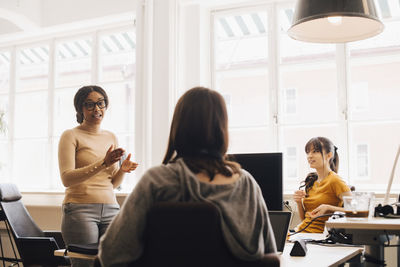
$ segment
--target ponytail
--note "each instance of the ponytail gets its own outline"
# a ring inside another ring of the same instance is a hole
[[[330,166],[331,170],[335,172],[336,173],[338,173],[339,167],[339,157],[337,152],[338,148],[335,146],[334,147],[334,151],[332,151],[333,155],[330,161]]]

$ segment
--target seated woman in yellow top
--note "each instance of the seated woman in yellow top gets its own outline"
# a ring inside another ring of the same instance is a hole
[[[337,152],[337,148],[328,138],[322,137],[315,137],[308,141],[305,147],[308,162],[311,168],[317,171],[308,174],[300,189],[305,186],[305,190],[299,190],[295,191],[293,198],[297,205],[299,214],[302,221],[295,229],[297,231],[301,230],[309,224],[313,218],[325,214],[332,213],[336,211],[343,211],[342,204],[342,197],[346,195],[351,195],[350,189],[342,179],[338,175],[339,158]],[[324,231],[325,222],[329,217],[321,217],[312,222],[303,232],[320,233]]]

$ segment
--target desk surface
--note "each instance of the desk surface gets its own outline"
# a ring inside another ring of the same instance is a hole
[[[284,252],[280,255],[281,263],[280,267],[299,267],[322,266],[320,267],[329,266],[337,266],[346,262],[352,258],[362,253],[363,248],[359,247],[340,247],[324,246],[309,244],[307,244],[307,253],[305,257],[296,257],[290,256],[290,252],[294,244],[292,243],[286,243],[285,245]],[[89,255],[71,252],[68,252],[67,256],[74,258],[89,259],[94,260],[96,255]],[[324,236],[320,234],[301,234],[292,239],[303,238],[322,239]],[[65,249],[59,249],[54,252],[54,256],[64,256]]]
[[[290,252],[294,244],[292,243],[286,243],[285,246],[284,251],[281,256],[281,267],[294,267],[326,266],[337,266],[344,263],[363,252],[363,247],[334,246],[324,246],[313,244],[307,244],[307,253],[305,257],[290,256]],[[308,239],[320,240],[327,237],[323,234],[301,233],[293,236],[289,240]]]
[[[307,244],[307,253],[305,257],[300,257],[290,256],[290,252],[293,246],[293,243],[286,243],[283,254],[281,256],[281,267],[294,267],[329,266],[338,266],[346,262],[356,256],[362,253],[363,249],[362,247],[336,247],[315,245],[311,244]]]
[[[346,218],[341,218],[337,219],[329,219],[326,223],[326,227],[329,228],[355,229],[381,230],[400,230],[400,219],[377,218],[370,218],[362,220],[353,220],[355,219],[350,220]]]

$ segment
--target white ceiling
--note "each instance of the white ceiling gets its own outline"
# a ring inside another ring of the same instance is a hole
[[[0,35],[32,31],[37,29],[82,21],[87,20],[100,19],[112,15],[134,11],[135,7],[135,0],[0,0]]]

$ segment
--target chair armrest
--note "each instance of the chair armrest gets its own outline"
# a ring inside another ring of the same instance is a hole
[[[45,237],[53,237],[58,245],[60,249],[66,248],[65,243],[63,239],[62,235],[60,231],[44,231]]]
[[[58,245],[53,237],[20,237],[15,239],[18,244],[19,250],[21,256],[24,260],[24,265],[26,261],[28,265],[32,264],[37,264],[43,262],[58,263],[53,265],[65,265],[69,260],[64,257],[58,257],[54,256],[54,251],[60,249]]]

